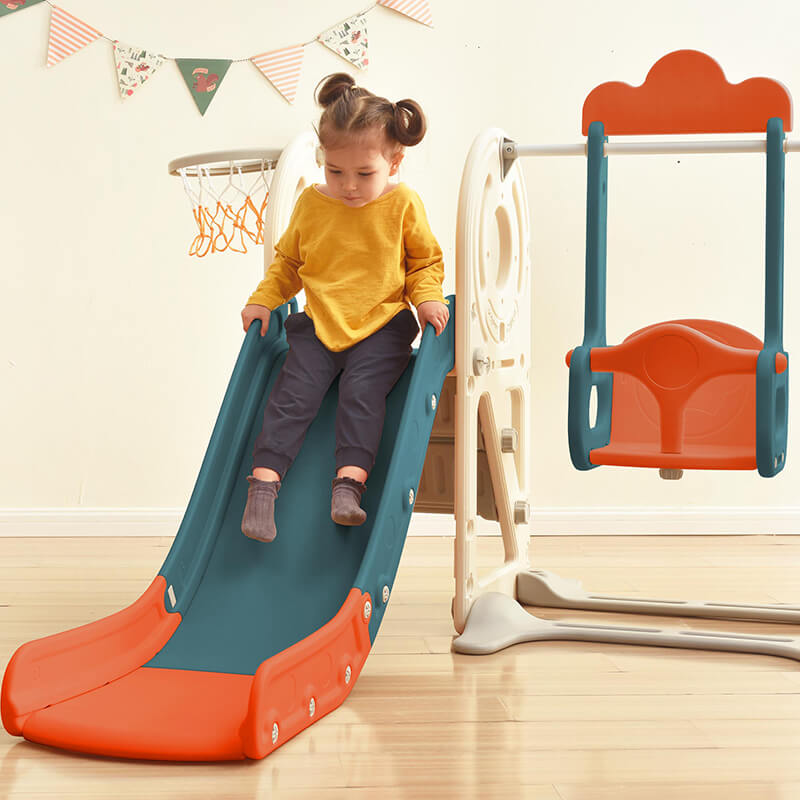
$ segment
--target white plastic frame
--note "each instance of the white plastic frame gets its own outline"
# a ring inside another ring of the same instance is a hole
[[[518,163],[502,179],[501,147],[505,137],[500,129],[489,129],[477,137],[470,150],[461,183],[458,210],[456,259],[458,312],[456,316],[455,501],[456,522],[454,624],[461,633],[476,597],[495,590],[516,597],[516,575],[527,567],[528,521],[529,448],[522,444],[529,439],[530,377],[530,288],[529,215],[525,186]],[[478,574],[474,550],[477,527],[477,459],[479,423],[485,445],[504,546],[504,563],[482,579]],[[519,444],[515,452],[502,452],[502,430],[514,427]]]
[[[531,294],[527,198],[517,155],[581,155],[576,146],[516,146],[498,129],[489,129],[477,137],[467,158],[460,189],[457,228],[456,403],[455,514],[456,518],[454,624],[460,635],[452,641],[455,651],[471,654],[487,654],[523,641],[573,640],[770,654],[800,660],[800,639],[791,636],[667,630],[659,628],[541,620],[524,611],[522,605],[611,612],[791,623],[800,624],[800,606],[625,598],[585,593],[579,582],[527,566],[528,526],[515,523],[513,506],[524,509],[530,448],[528,416],[530,388],[529,366]],[[477,576],[474,552],[476,517],[476,468],[478,419],[485,442],[505,550],[504,562],[483,580]],[[753,152],[764,145],[760,142],[741,150],[729,150],[731,143],[703,150],[644,149],[637,142],[623,152]],[[519,447],[515,454],[502,453],[499,443],[502,427],[517,427]],[[510,391],[520,391],[526,406],[509,417],[503,400]],[[515,302],[511,300],[511,286],[519,292]]]
[[[264,273],[269,266],[274,254],[274,246],[288,225],[296,201],[305,188],[322,180],[322,171],[317,162],[316,154],[318,143],[316,135],[312,132],[304,132],[293,138],[280,154],[270,188],[270,198],[266,207],[264,225]]]

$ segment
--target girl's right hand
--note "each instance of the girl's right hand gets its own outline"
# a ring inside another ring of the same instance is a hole
[[[260,334],[262,338],[267,333],[271,311],[264,306],[253,304],[249,304],[244,307],[241,314],[244,331],[247,332],[253,321],[257,319],[261,319],[261,330]]]

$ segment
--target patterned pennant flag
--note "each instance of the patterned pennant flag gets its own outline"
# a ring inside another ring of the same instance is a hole
[[[367,55],[368,43],[366,18],[362,12],[328,29],[317,37],[319,41],[360,69],[365,69],[369,62]]]
[[[384,7],[392,9],[428,26],[432,26],[432,13],[429,5],[428,0],[377,0],[377,4]]]
[[[225,59],[176,59],[179,68],[200,112],[204,115],[233,60]]]
[[[56,6],[52,6],[47,62],[47,66],[51,67],[101,37],[102,33],[76,17]]]
[[[0,17],[10,14],[16,11],[28,8],[42,1],[43,0],[0,0]]]
[[[289,103],[293,103],[295,99],[304,55],[304,45],[296,45],[254,56],[251,60],[256,66],[284,97]]]
[[[123,99],[130,96],[147,81],[150,76],[164,63],[167,57],[157,54],[151,53],[144,49],[130,46],[115,40],[113,44],[115,61],[118,77],[120,92]]]

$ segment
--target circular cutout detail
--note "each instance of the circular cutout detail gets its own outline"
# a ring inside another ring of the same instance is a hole
[[[644,356],[644,364],[645,372],[652,382],[664,389],[678,389],[687,385],[697,374],[699,367],[699,356],[695,347],[692,343],[677,335],[669,334],[658,338],[651,343]]]

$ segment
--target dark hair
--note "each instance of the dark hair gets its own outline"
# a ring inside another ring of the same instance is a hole
[[[404,99],[394,103],[355,85],[355,80],[347,73],[335,73],[324,78],[315,90],[316,102],[324,108],[320,119],[318,134],[322,148],[330,147],[344,136],[380,130],[389,144],[397,147],[417,145],[424,137],[427,126],[425,116],[421,108],[414,100]]]

